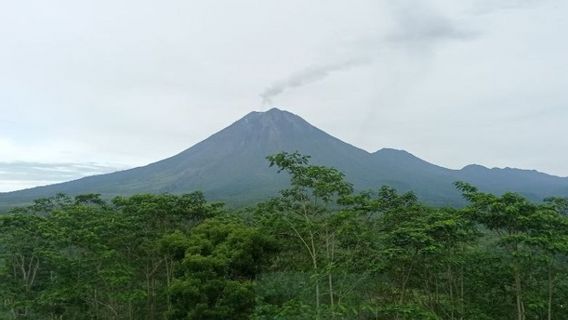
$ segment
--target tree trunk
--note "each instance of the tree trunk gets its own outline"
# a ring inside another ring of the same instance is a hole
[[[517,316],[517,320],[524,320],[524,308],[521,293],[521,280],[520,273],[518,269],[515,265],[514,270],[514,284],[516,300]]]
[[[400,296],[399,303],[400,304],[402,305],[404,302],[406,287],[414,267],[414,262],[416,254],[412,256],[412,258],[408,271],[403,277],[403,281],[401,287],[401,292]]]
[[[453,288],[453,275],[451,267],[451,265],[448,265],[448,274],[449,292],[451,308],[451,318],[452,320],[455,319],[455,302]]]
[[[316,296],[315,294],[316,302],[316,319],[320,319],[320,296],[319,277],[318,266],[317,261],[315,245],[313,237],[313,233],[311,236],[312,254],[312,260],[314,272],[316,276],[315,279],[316,281],[315,286]]]
[[[166,290],[167,308],[168,312],[171,312],[172,308],[171,298],[169,289],[171,285],[171,283],[173,276],[173,267],[174,263],[173,259],[169,259],[166,255],[166,257],[164,257],[166,273]]]
[[[547,318],[548,320],[552,320],[552,311],[553,291],[553,282],[554,278],[552,270],[552,262],[549,266],[548,271],[548,311]]]
[[[333,247],[333,241],[330,245],[330,236],[328,232],[328,230],[326,230],[326,250],[328,261],[328,285],[329,289],[330,307],[331,311],[332,319],[334,318],[334,297],[333,282],[332,269],[334,256]]]
[[[464,290],[464,277],[465,271],[464,273],[464,268],[463,263],[460,269],[460,320],[463,320],[464,318],[465,305]]]

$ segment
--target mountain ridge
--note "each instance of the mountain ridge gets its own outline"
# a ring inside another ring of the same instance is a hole
[[[216,133],[188,148],[168,158],[139,167],[111,173],[86,177],[77,180],[5,193],[0,193],[0,208],[26,203],[36,198],[49,196],[59,192],[71,194],[90,193],[99,193],[104,196],[127,195],[137,193],[182,193],[200,190],[209,198],[234,203],[247,203],[262,200],[275,194],[287,185],[287,177],[268,166],[265,156],[282,151],[292,152],[297,151],[311,156],[313,163],[337,168],[345,173],[347,179],[359,190],[376,189],[382,185],[390,185],[402,191],[414,191],[423,201],[437,205],[459,205],[464,203],[452,183],[456,181],[466,181],[478,186],[483,191],[498,193],[516,191],[534,200],[541,200],[546,196],[568,196],[568,179],[532,170],[514,169],[490,169],[480,165],[469,165],[457,170],[445,168],[424,160],[404,150],[383,148],[371,153],[341,140],[312,125],[298,115],[276,108],[263,112],[253,111]]]

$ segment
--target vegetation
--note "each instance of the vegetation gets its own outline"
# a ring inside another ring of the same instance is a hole
[[[310,165],[309,158],[297,153],[281,153],[268,157],[269,164],[290,175],[291,185],[277,197],[251,208],[235,211],[228,210],[218,203],[208,203],[200,193],[181,195],[138,195],[106,201],[94,194],[71,197],[60,194],[52,198],[36,200],[33,205],[12,210],[8,215],[0,216],[0,319],[394,319],[550,319],[568,319],[566,302],[568,298],[568,201],[556,197],[534,204],[518,194],[508,193],[499,196],[481,192],[467,183],[455,183],[470,205],[462,209],[429,207],[419,202],[413,193],[400,194],[390,187],[382,187],[377,192],[355,193],[341,172],[332,168]]]

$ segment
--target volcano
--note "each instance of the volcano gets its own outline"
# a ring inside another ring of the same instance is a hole
[[[530,170],[488,168],[477,165],[469,165],[460,170],[453,170],[427,162],[405,151],[386,148],[371,153],[344,142],[313,126],[299,116],[279,109],[274,108],[265,112],[252,112],[201,142],[169,158],[145,166],[103,175],[91,176],[68,182],[0,194],[0,207],[4,208],[27,203],[35,199],[61,193],[72,195],[91,193],[98,193],[106,197],[144,193],[185,193],[202,190],[209,200],[218,200],[237,205],[249,204],[272,197],[289,183],[286,174],[277,174],[276,168],[269,168],[265,156],[283,151],[292,152],[296,151],[310,156],[313,164],[331,166],[345,173],[347,180],[354,184],[356,190],[375,190],[385,184],[403,191],[414,191],[421,200],[434,205],[459,205],[464,203],[452,184],[456,181],[467,181],[477,186],[483,191],[497,194],[509,191],[517,192],[537,201],[549,196],[568,196],[568,179]]]

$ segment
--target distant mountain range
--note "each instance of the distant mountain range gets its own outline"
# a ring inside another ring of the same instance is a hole
[[[311,156],[312,163],[334,167],[342,171],[357,190],[376,189],[383,185],[389,185],[401,191],[414,191],[422,201],[435,205],[459,205],[464,203],[452,183],[456,181],[468,181],[486,192],[499,193],[510,191],[517,192],[537,201],[549,196],[568,196],[568,179],[528,170],[487,168],[479,165],[469,165],[460,170],[447,169],[422,160],[405,151],[385,148],[372,154],[342,141],[313,126],[297,115],[274,108],[265,112],[253,112],[203,141],[172,157],[141,167],[113,173],[87,177],[68,182],[0,194],[0,209],[27,203],[37,198],[50,196],[60,192],[72,195],[88,193],[99,193],[104,196],[127,195],[138,193],[184,193],[200,190],[211,200],[220,200],[236,205],[246,204],[265,199],[287,186],[288,178],[285,174],[277,174],[275,168],[269,168],[265,156],[282,151],[297,151]]]

